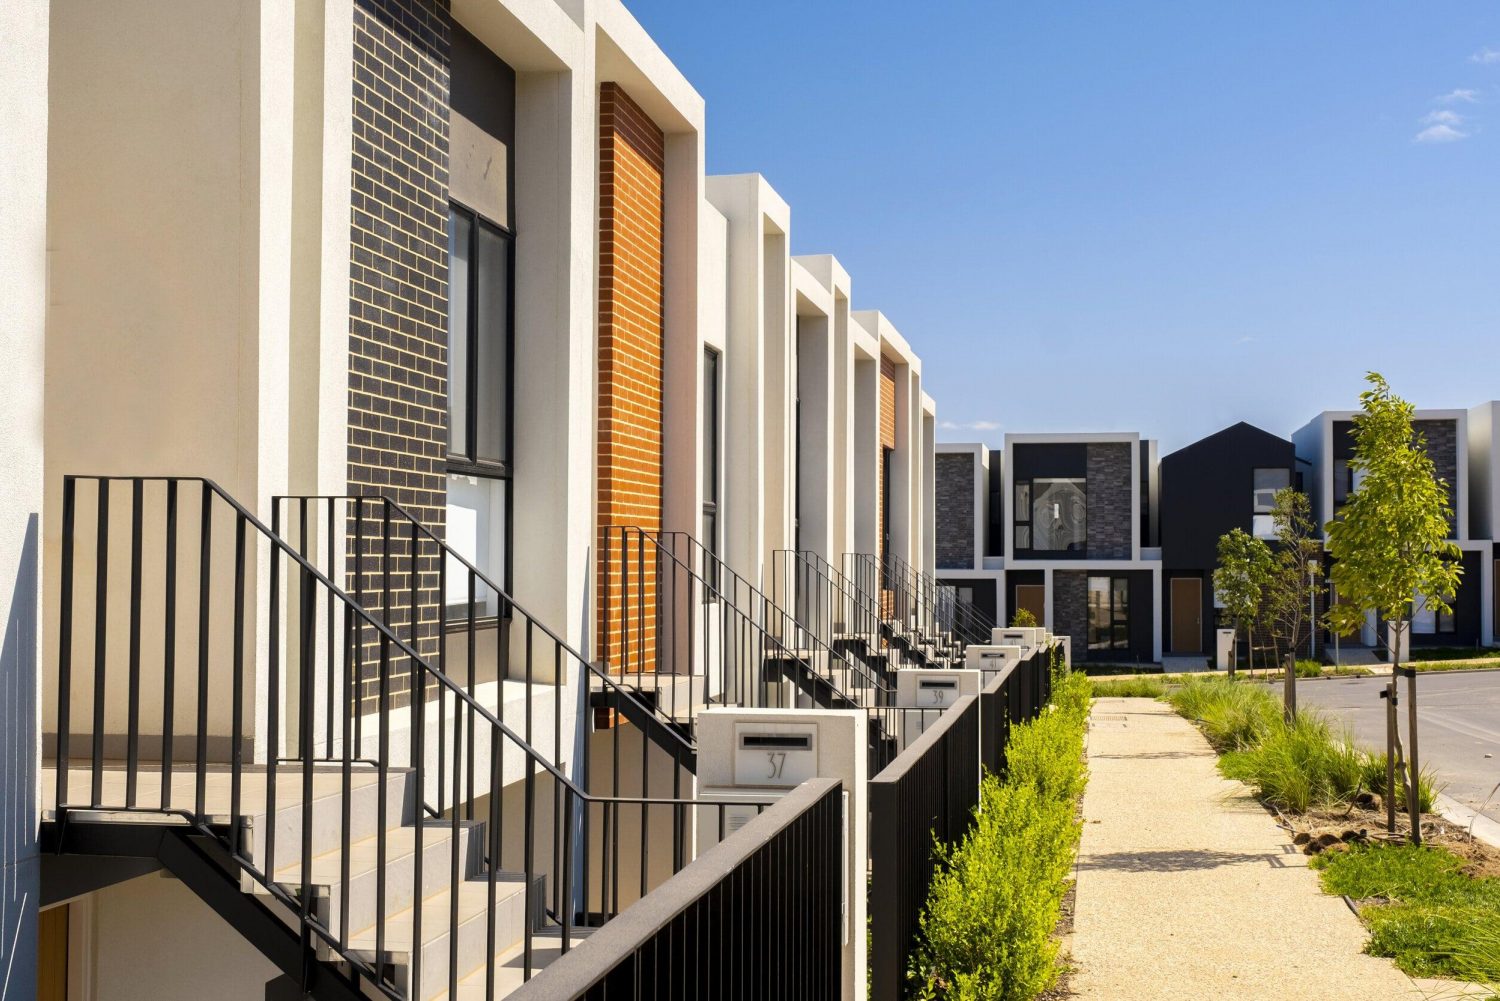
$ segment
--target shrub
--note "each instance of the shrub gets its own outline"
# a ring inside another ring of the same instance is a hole
[[[1008,774],[1003,778],[985,775],[975,822],[963,839],[951,848],[937,847],[938,866],[921,921],[922,942],[908,972],[921,998],[969,1001],[1021,1001],[1037,997],[1057,980],[1058,942],[1053,938],[1081,830],[1076,807],[1087,776],[1081,752],[1091,697],[1088,679],[1079,673],[1055,676],[1052,703],[1036,720],[1014,726],[1007,747]]]
[[[1011,628],[1032,628],[1038,625],[1037,621],[1034,615],[1030,610],[1023,608],[1019,608],[1014,612],[1011,622]]]

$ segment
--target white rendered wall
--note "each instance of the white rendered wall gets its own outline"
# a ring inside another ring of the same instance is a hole
[[[35,996],[36,928],[39,870],[35,837],[38,819],[38,614],[42,581],[39,558],[43,488],[43,369],[46,304],[46,245],[47,148],[48,106],[49,9],[45,0],[24,0],[0,5],[0,37],[5,38],[5,56],[0,61],[0,354],[7,366],[7,384],[0,396],[0,464],[6,471],[0,482],[0,727],[0,989],[2,1001],[28,1001]]]

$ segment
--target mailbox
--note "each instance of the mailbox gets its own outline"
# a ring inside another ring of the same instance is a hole
[[[1013,628],[997,628],[992,631],[992,646],[1020,646],[1022,650],[1022,657],[1029,656],[1033,650],[1037,648],[1040,642],[1039,635],[1043,630],[1026,627],[1017,627]]]
[[[1221,628],[1216,630],[1216,670],[1227,671],[1230,667],[1234,654],[1235,630],[1231,628]]]
[[[719,842],[721,826],[725,837],[740,829],[766,807],[806,780],[813,778],[837,778],[843,785],[845,813],[845,843],[843,883],[843,998],[863,998],[867,951],[865,874],[868,866],[868,713],[864,710],[800,709],[757,709],[718,707],[699,711],[696,722],[698,751],[697,798],[706,802],[695,810],[695,843],[698,855]]]
[[[958,669],[904,669],[895,672],[896,698],[903,746],[908,745],[943,713],[962,697],[979,694],[984,676],[980,670]]]
[[[995,645],[989,646],[971,645],[966,649],[965,660],[966,668],[983,672],[983,683],[988,683],[995,675],[1021,660],[1023,656],[1022,646],[1016,645]]]

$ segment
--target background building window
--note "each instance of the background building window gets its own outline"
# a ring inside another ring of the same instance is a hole
[[[452,204],[449,224],[448,465],[447,539],[452,548],[502,588],[509,588],[511,444],[512,440],[513,284],[512,240],[508,232],[460,205]],[[470,602],[468,573],[459,561],[449,558],[445,602],[465,615]],[[473,598],[477,615],[499,614],[499,596],[477,581]]]
[[[1042,552],[1084,552],[1087,542],[1087,518],[1086,481],[1082,479],[1036,479],[1031,482],[1031,550]]]
[[[1126,577],[1090,576],[1088,580],[1088,646],[1090,651],[1127,651],[1129,647],[1129,581]]]
[[[1255,468],[1253,472],[1253,500],[1252,533],[1259,539],[1270,539],[1275,537],[1274,519],[1272,515],[1275,505],[1275,496],[1278,491],[1290,486],[1291,478],[1290,470],[1282,468]]]

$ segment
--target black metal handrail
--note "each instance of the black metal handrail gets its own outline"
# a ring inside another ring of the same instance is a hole
[[[829,1001],[842,996],[841,921],[843,870],[843,805],[839,781],[813,778],[785,795],[779,802],[710,850],[513,995],[514,1001],[693,1001],[710,998],[800,998]]]
[[[422,997],[424,907],[411,906],[411,944],[402,978],[394,966],[387,907],[449,895],[447,992],[457,989],[461,883],[479,882],[485,900],[484,978],[493,986],[497,972],[497,893],[502,882],[520,882],[523,978],[536,971],[534,914],[551,913],[563,952],[571,948],[578,922],[607,920],[623,907],[622,878],[637,877],[641,897],[660,879],[650,849],[657,837],[673,873],[688,863],[687,836],[697,811],[717,811],[721,825],[728,802],[590,794],[298,551],[214,482],[201,477],[65,476],[63,486],[54,815],[62,823],[69,811],[140,812],[184,817],[200,834],[217,839],[259,888],[293,915],[307,956],[326,946],[345,965],[350,983],[394,999]],[[354,802],[374,785],[374,819],[373,926],[351,928],[351,850],[355,841]],[[111,615],[111,539],[111,485],[130,484],[128,615]],[[88,637],[75,620],[76,556],[93,556],[93,691],[74,690],[74,640]],[[489,782],[469,799],[488,797],[480,828],[460,823],[461,760],[488,756]],[[176,732],[179,679],[177,649],[192,639],[197,651],[192,742]],[[448,826],[447,879],[431,890],[423,872],[429,814]],[[315,809],[337,830],[338,874],[313,881]],[[111,717],[111,668],[124,660],[126,701],[123,748],[106,747]],[[391,876],[388,829],[393,818],[413,829],[409,880]],[[91,709],[88,770],[74,773],[74,696]],[[196,596],[178,589],[181,525],[198,541]],[[93,483],[95,527],[91,541],[78,533],[79,483]],[[145,674],[159,670],[162,702],[155,734],[144,699]],[[450,799],[440,808],[428,785],[439,762]],[[160,648],[145,639],[147,607],[162,623]],[[246,697],[257,698],[266,716],[247,733]],[[142,796],[141,777],[159,770],[160,799]],[[232,520],[232,542],[214,534],[216,509]],[[482,864],[464,863],[460,846],[472,837]],[[443,725],[436,745],[429,742],[428,715],[433,709]],[[632,826],[639,854],[622,858],[622,843]],[[277,831],[298,843],[278,861]],[[162,516],[147,523],[148,484]],[[367,714],[375,731],[356,739],[355,726]],[[320,888],[338,892],[338,908],[321,903]],[[191,790],[176,789],[173,778],[191,772]],[[184,636],[178,619],[196,618],[197,630]],[[331,694],[337,705],[331,717],[318,700]],[[324,709],[323,749],[319,752],[317,718]],[[520,785],[517,804],[502,794]],[[250,822],[265,817],[264,838]],[[247,744],[260,764],[246,763]],[[550,833],[538,820],[551,814]],[[404,716],[406,733],[392,732]],[[73,792],[75,774],[86,788]]]
[[[863,662],[878,671],[886,685],[894,684],[890,672],[902,667],[922,666],[909,646],[887,644],[881,634],[879,598],[865,591],[843,572],[812,551],[779,550],[772,553],[771,590],[772,602],[791,611],[800,624],[814,633],[824,645],[834,648],[850,644]]]
[[[780,708],[782,696],[765,669],[774,660],[790,666],[798,684],[816,686],[819,697],[867,710],[877,739],[872,744],[875,768],[884,763],[897,728],[893,689],[873,669],[824,644],[792,616],[691,535],[680,532],[651,533],[629,525],[606,528],[600,625],[606,667],[632,685],[657,691],[669,715],[691,721],[700,707],[718,702]]]
[[[878,595],[879,615],[894,642],[907,648],[927,666],[948,666],[962,659],[962,649],[940,627],[935,603],[930,596],[921,594],[915,574],[905,562],[892,554],[849,553],[845,558],[847,574],[862,591]]]

